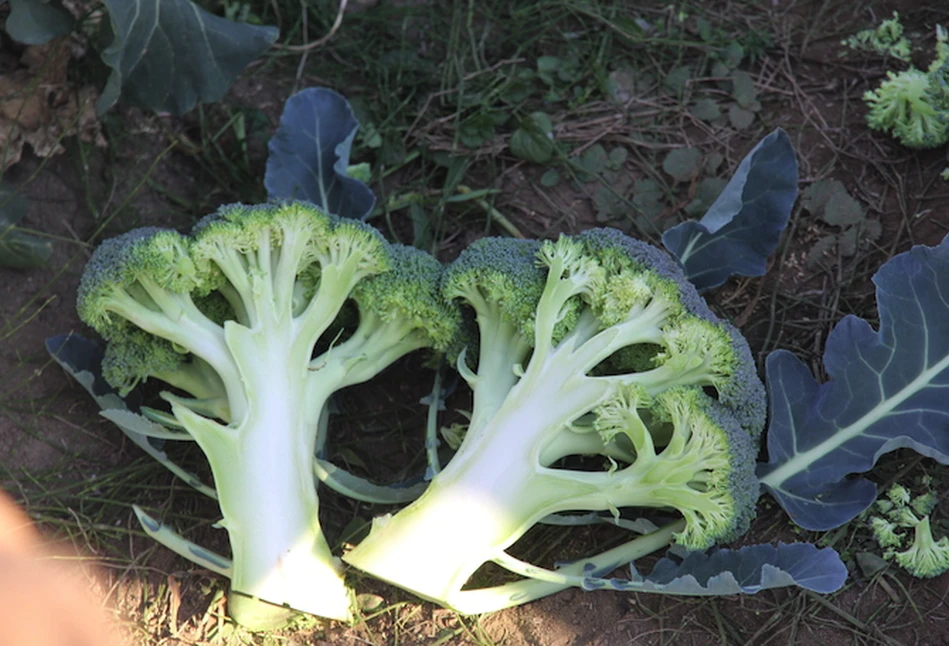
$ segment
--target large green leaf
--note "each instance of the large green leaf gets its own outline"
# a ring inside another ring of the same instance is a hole
[[[234,22],[208,13],[189,0],[104,0],[111,22],[113,41],[102,53],[102,59],[113,71],[97,103],[98,112],[103,113],[116,103],[121,95],[152,110],[181,114],[190,110],[199,102],[212,102],[220,100],[246,66],[268,49],[277,38],[278,30],[274,27],[256,26]]]
[[[4,25],[9,36],[18,42],[29,45],[39,45],[71,32],[74,26],[75,21],[71,13],[65,9],[59,0],[10,0],[10,13]]]

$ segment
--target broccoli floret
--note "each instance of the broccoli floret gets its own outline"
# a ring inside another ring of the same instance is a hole
[[[911,54],[911,45],[904,35],[904,30],[899,18],[898,12],[893,12],[893,17],[882,21],[876,29],[863,30],[843,41],[842,44],[852,49],[870,51],[882,55],[888,55],[903,61],[909,61]]]
[[[343,557],[351,565],[461,612],[482,612],[519,603],[501,591],[461,589],[483,563],[504,561],[502,552],[544,517],[561,512],[605,512],[617,515],[624,508],[652,508],[682,517],[668,526],[678,544],[699,550],[742,534],[753,515],[759,487],[753,469],[764,418],[764,393],[745,340],[712,313],[672,259],[657,249],[613,230],[602,229],[537,245],[502,239],[487,239],[473,245],[446,271],[443,292],[473,310],[481,340],[476,370],[461,357],[459,369],[474,393],[471,422],[455,455],[418,500],[394,515],[377,518],[368,537]],[[581,456],[602,458],[601,470],[573,466]]]
[[[890,133],[903,144],[912,148],[933,148],[943,145],[949,138],[949,129],[945,110],[935,102],[931,86],[931,76],[915,68],[898,73],[888,72],[887,77],[876,90],[866,92],[863,98],[870,108],[867,118],[868,125],[874,129]]]
[[[876,89],[865,93],[863,98],[870,108],[867,117],[867,123],[871,128],[889,133],[907,147],[916,148],[933,148],[941,146],[949,140],[949,48],[945,31],[941,26],[937,28],[936,56],[925,72],[913,67],[899,73],[887,72],[887,79]]]
[[[880,546],[885,549],[884,556],[895,560],[912,575],[923,578],[934,577],[949,570],[949,538],[944,537],[936,541],[932,534],[930,515],[938,503],[938,495],[930,490],[914,497],[908,487],[894,483],[874,505],[875,511],[883,515],[870,517],[869,524],[875,538]],[[905,544],[906,537],[900,531],[913,529],[913,542],[907,550],[899,551]],[[931,481],[925,476],[920,483],[928,487]]]
[[[903,536],[896,531],[900,528],[897,525],[882,517],[876,516],[870,518],[870,525],[874,536],[880,546],[885,549],[899,547],[903,545]]]
[[[939,500],[938,495],[933,491],[929,491],[913,498],[910,502],[910,506],[917,515],[922,516],[926,516],[930,515],[937,505]]]
[[[943,537],[936,541],[933,536],[929,517],[925,517],[916,523],[914,530],[914,541],[908,550],[897,552],[893,555],[897,563],[914,576],[922,578],[931,578],[949,571],[949,538]]]
[[[163,393],[177,422],[204,451],[210,464],[232,553],[231,585],[230,610],[235,620],[252,628],[269,628],[287,619],[283,606],[337,619],[349,618],[351,597],[320,528],[313,463],[319,417],[329,397],[338,389],[367,380],[410,351],[426,347],[445,349],[456,337],[461,313],[440,295],[441,264],[427,253],[388,243],[369,225],[332,216],[307,203],[287,203],[258,206],[231,205],[200,221],[189,236],[158,229],[139,229],[105,242],[94,252],[82,278],[78,298],[79,316],[106,339],[105,377],[122,391],[147,378],[161,380],[180,391]],[[332,328],[342,307],[354,302],[359,321],[351,328]],[[319,342],[328,349],[313,356]]]
[[[902,507],[908,504],[912,498],[912,494],[907,488],[899,484],[893,484],[887,492],[886,497],[897,507]]]

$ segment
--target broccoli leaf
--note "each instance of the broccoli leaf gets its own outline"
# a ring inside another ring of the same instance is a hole
[[[764,544],[743,547],[739,549],[717,549],[708,553],[699,551],[690,552],[682,559],[665,557],[658,561],[649,575],[643,579],[633,567],[629,581],[610,579],[589,579],[586,589],[613,589],[684,595],[704,595],[753,594],[766,589],[790,586],[796,586],[820,593],[831,593],[841,588],[847,577],[847,568],[832,548],[819,549],[813,545],[805,543],[785,544],[780,542],[777,546]]]
[[[949,419],[949,407],[945,393],[949,378],[949,247],[949,236],[936,247],[918,246],[885,262],[874,277],[881,326],[876,332],[867,321],[854,316],[845,317],[828,336],[823,362],[830,381],[819,385],[806,365],[788,351],[776,351],[769,356],[766,364],[770,406],[770,426],[767,437],[769,461],[757,470],[762,483],[798,525],[810,530],[825,530],[842,525],[869,506],[876,497],[876,487],[867,480],[845,478],[869,470],[884,453],[906,447],[944,463],[949,463],[949,434],[944,432]]]
[[[10,0],[10,13],[5,22],[4,27],[10,37],[20,43],[28,45],[38,45],[46,43],[55,38],[68,34],[73,30],[75,19],[59,0]]]
[[[787,134],[780,128],[765,137],[742,161],[735,174],[701,220],[685,222],[665,232],[662,237],[663,244],[681,263],[689,279],[701,291],[721,285],[730,275],[759,276],[765,273],[767,259],[774,250],[786,225],[797,194],[797,163],[794,151]]]
[[[265,186],[271,199],[302,199],[307,200],[339,216],[366,220],[376,201],[371,189],[362,182],[347,175],[350,151],[359,124],[348,101],[338,93],[325,88],[307,88],[290,97],[285,104],[279,128],[269,143],[269,154],[265,177]]]
[[[464,590],[452,602],[461,613],[470,614],[488,612],[538,599],[571,587],[579,587],[585,590],[613,590],[696,596],[751,594],[767,589],[795,586],[821,593],[831,593],[841,588],[847,577],[847,568],[834,550],[805,543],[747,546],[736,550],[721,548],[708,551],[687,552],[684,557],[671,556],[676,548],[657,562],[650,574],[642,576],[631,561],[632,555],[644,553],[635,545],[642,540],[649,540],[648,535],[595,556],[559,566],[554,570],[546,570],[529,565],[503,554],[494,562],[526,579],[493,587]],[[626,579],[607,576],[630,563],[630,578]],[[654,535],[664,534],[667,529],[659,529]]]
[[[208,13],[189,0],[105,0],[114,40],[101,54],[102,60],[113,70],[97,103],[97,109],[101,114],[111,108],[122,94],[137,103],[154,110],[182,114],[192,109],[198,102],[215,102],[222,98],[245,67],[270,47],[279,35],[275,27],[250,25],[234,22]]]
[[[161,447],[163,442],[142,431],[154,424],[136,412],[140,404],[140,398],[134,390],[124,399],[106,382],[101,373],[103,347],[77,334],[67,334],[48,338],[45,343],[47,350],[54,360],[93,397],[102,410],[102,415],[117,425],[131,441],[177,476],[200,492],[212,498],[217,498],[215,490],[203,483],[197,475],[184,469],[171,461]]]

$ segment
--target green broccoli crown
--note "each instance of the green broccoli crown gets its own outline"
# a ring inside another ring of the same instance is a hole
[[[251,303],[258,297],[278,299],[278,306],[299,309],[298,303],[313,295],[324,278],[345,280],[377,274],[389,269],[391,265],[389,244],[374,228],[361,222],[336,217],[311,204],[302,202],[284,202],[259,205],[228,205],[199,221],[193,229],[192,255],[206,279],[208,291],[222,288],[236,290],[252,318],[255,313]]]
[[[187,355],[168,341],[131,326],[124,333],[111,339],[106,346],[101,368],[103,376],[108,383],[118,389],[119,393],[124,397],[138,384],[157,374],[174,372],[183,364]]]
[[[189,240],[173,230],[147,227],[133,230],[102,242],[93,253],[82,276],[77,292],[77,309],[81,320],[92,327],[104,337],[110,339],[126,332],[129,326],[121,317],[124,303],[133,299],[148,309],[158,309],[153,298],[158,291],[186,294],[196,290],[202,282],[189,252]]]
[[[457,299],[471,306],[479,318],[500,318],[509,323],[527,339],[533,335],[534,314],[536,306],[544,287],[544,273],[537,264],[537,254],[541,245],[538,241],[507,238],[490,237],[477,240],[469,246],[447,267],[442,280],[442,293],[446,299]]]
[[[897,552],[893,555],[898,563],[914,576],[922,578],[931,578],[949,571],[949,538],[943,537],[936,541],[933,536],[930,520],[928,516],[918,522],[914,528],[914,541],[908,550]]]
[[[461,323],[461,315],[455,304],[443,298],[440,289],[443,265],[432,255],[412,247],[401,245],[391,245],[391,270],[371,277],[359,283],[353,291],[353,297],[358,305],[361,315],[371,313],[383,323],[401,322],[413,329],[426,335],[429,345],[437,350],[445,350],[456,341]]]
[[[622,390],[615,398],[596,408],[594,426],[605,444],[627,445],[634,458],[631,466],[615,473],[618,480],[627,482],[625,490],[635,494],[638,506],[672,507],[683,515],[687,526],[676,537],[677,542],[690,549],[705,549],[715,544],[736,538],[746,530],[754,516],[759,484],[754,472],[756,450],[753,440],[733,416],[696,386],[678,386],[651,397],[640,387],[635,386]],[[624,504],[621,495],[612,501],[617,507]]]
[[[635,345],[636,352],[619,352],[612,357],[612,370],[640,370],[649,362],[655,367],[664,366],[664,372],[676,383],[686,374],[715,389],[719,400],[757,442],[765,422],[767,411],[764,385],[760,380],[748,342],[735,327],[717,317],[685,276],[680,267],[668,254],[649,244],[629,237],[613,228],[587,230],[580,237],[589,252],[607,271],[602,290],[592,305],[603,328],[615,325],[626,319],[634,319],[651,303],[663,304],[665,311],[658,335],[647,345]]]
[[[871,128],[889,133],[910,148],[931,148],[940,146],[949,141],[949,103],[946,99],[945,78],[937,72],[928,73],[912,68],[899,73],[887,72],[888,78],[875,90],[866,92],[863,98],[870,108],[867,117],[868,124]]]

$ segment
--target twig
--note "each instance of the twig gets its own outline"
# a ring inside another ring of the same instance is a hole
[[[341,26],[348,0],[341,0],[336,17],[329,31],[321,38],[315,41],[301,45],[294,46],[290,45],[279,45],[278,48],[283,51],[299,53],[307,53],[324,45],[333,38]],[[303,21],[306,21],[307,12],[306,9],[306,2],[302,2],[304,10],[302,14]]]

